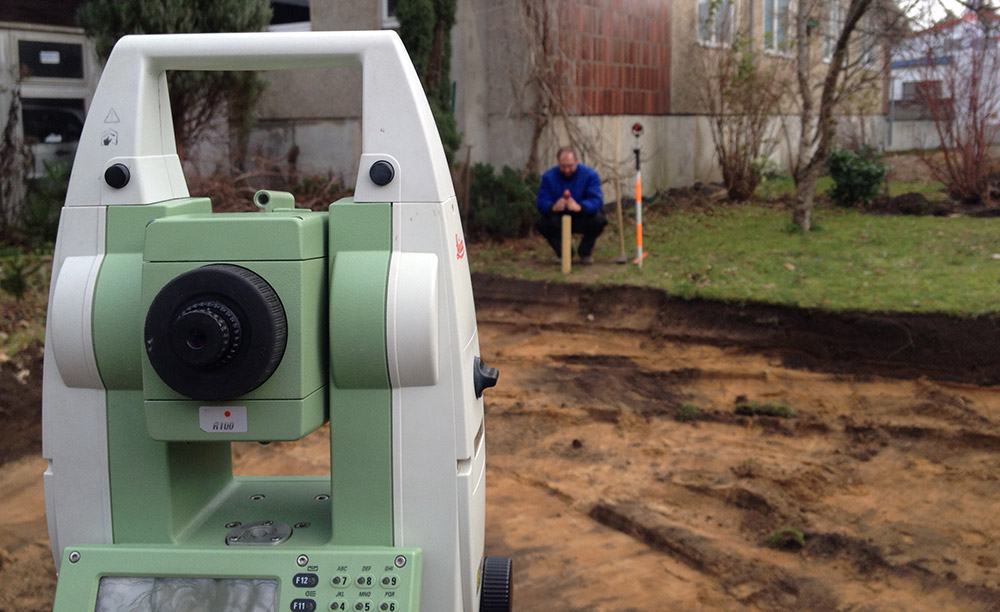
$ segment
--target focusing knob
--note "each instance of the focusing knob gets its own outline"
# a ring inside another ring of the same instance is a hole
[[[512,562],[510,558],[502,557],[486,557],[483,562],[482,587],[480,606],[480,612],[512,612]]]
[[[164,285],[150,305],[145,322],[145,347],[151,366],[163,382],[176,392],[193,399],[215,401],[231,399],[252,391],[269,379],[281,362],[287,341],[287,322],[284,309],[276,292],[265,280],[251,270],[233,265],[213,264],[185,272]]]

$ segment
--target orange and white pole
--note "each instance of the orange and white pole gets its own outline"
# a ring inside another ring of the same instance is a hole
[[[638,162],[637,160],[636,183],[635,191],[636,195],[636,233],[637,255],[636,262],[640,268],[642,267],[643,251],[642,213],[641,171],[638,168]]]
[[[633,125],[632,130],[635,137],[636,138],[634,148],[636,171],[635,196],[636,235],[637,253],[635,262],[641,269],[643,260],[642,206],[642,184],[641,179],[640,156],[639,138],[643,132],[643,126],[638,122]]]

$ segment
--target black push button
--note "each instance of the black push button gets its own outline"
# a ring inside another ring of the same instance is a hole
[[[316,602],[311,599],[305,599],[299,598],[292,601],[290,605],[290,610],[293,612],[314,612],[317,608]]]
[[[392,165],[388,162],[384,160],[378,160],[372,164],[369,171],[369,175],[372,182],[379,186],[384,186],[390,183],[394,176],[394,170]]]
[[[316,574],[308,573],[298,573],[293,578],[293,585],[298,588],[312,588],[318,585],[319,579]]]
[[[124,188],[130,180],[130,172],[127,166],[120,163],[116,163],[106,169],[104,175],[105,182],[111,187],[117,189]]]

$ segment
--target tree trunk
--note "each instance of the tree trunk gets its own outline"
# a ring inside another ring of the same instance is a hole
[[[796,67],[801,99],[800,123],[801,127],[798,165],[795,169],[796,201],[792,221],[804,231],[810,231],[815,184],[825,166],[826,160],[831,151],[835,134],[834,110],[835,96],[851,36],[861,18],[871,5],[872,0],[852,0],[846,10],[845,22],[839,35],[823,81],[816,125],[812,126],[814,102],[811,91],[809,41],[809,5],[805,0],[800,0],[796,24],[798,49]]]
[[[552,50],[553,41],[549,35],[549,7],[547,2],[537,2],[533,0],[521,0],[521,10],[527,26],[526,33],[530,50],[533,54],[527,85],[538,92],[538,99],[533,110],[533,130],[529,147],[529,154],[522,172],[522,178],[526,178],[529,174],[537,171],[539,146],[542,137],[552,118],[553,112],[553,98],[556,87],[553,81]]]
[[[444,60],[445,38],[448,34],[444,28],[444,24],[438,16],[434,26],[432,44],[429,57],[427,71],[425,78],[426,92],[432,92],[435,97],[442,84],[443,64]]]
[[[793,177],[796,188],[796,196],[792,222],[804,231],[810,231],[815,179],[807,180],[809,161],[813,146],[813,106],[814,102],[810,80],[810,59],[808,34],[809,4],[800,1],[796,21],[796,78],[801,103],[799,117],[800,132],[796,158],[793,169]]]
[[[811,214],[813,209],[814,203],[815,186],[821,170],[821,166],[808,166],[802,173],[802,175],[796,183],[795,204],[793,214],[793,223],[803,231],[807,232],[811,231]]]

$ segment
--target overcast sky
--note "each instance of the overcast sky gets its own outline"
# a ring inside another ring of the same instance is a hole
[[[920,0],[914,4],[914,17],[926,25],[930,25],[945,16],[947,9],[957,15],[961,15],[965,10],[962,4],[954,0]]]
[[[963,14],[966,8],[959,2],[955,0],[934,0],[934,12],[939,16],[943,16],[946,9],[950,10],[956,14]]]

